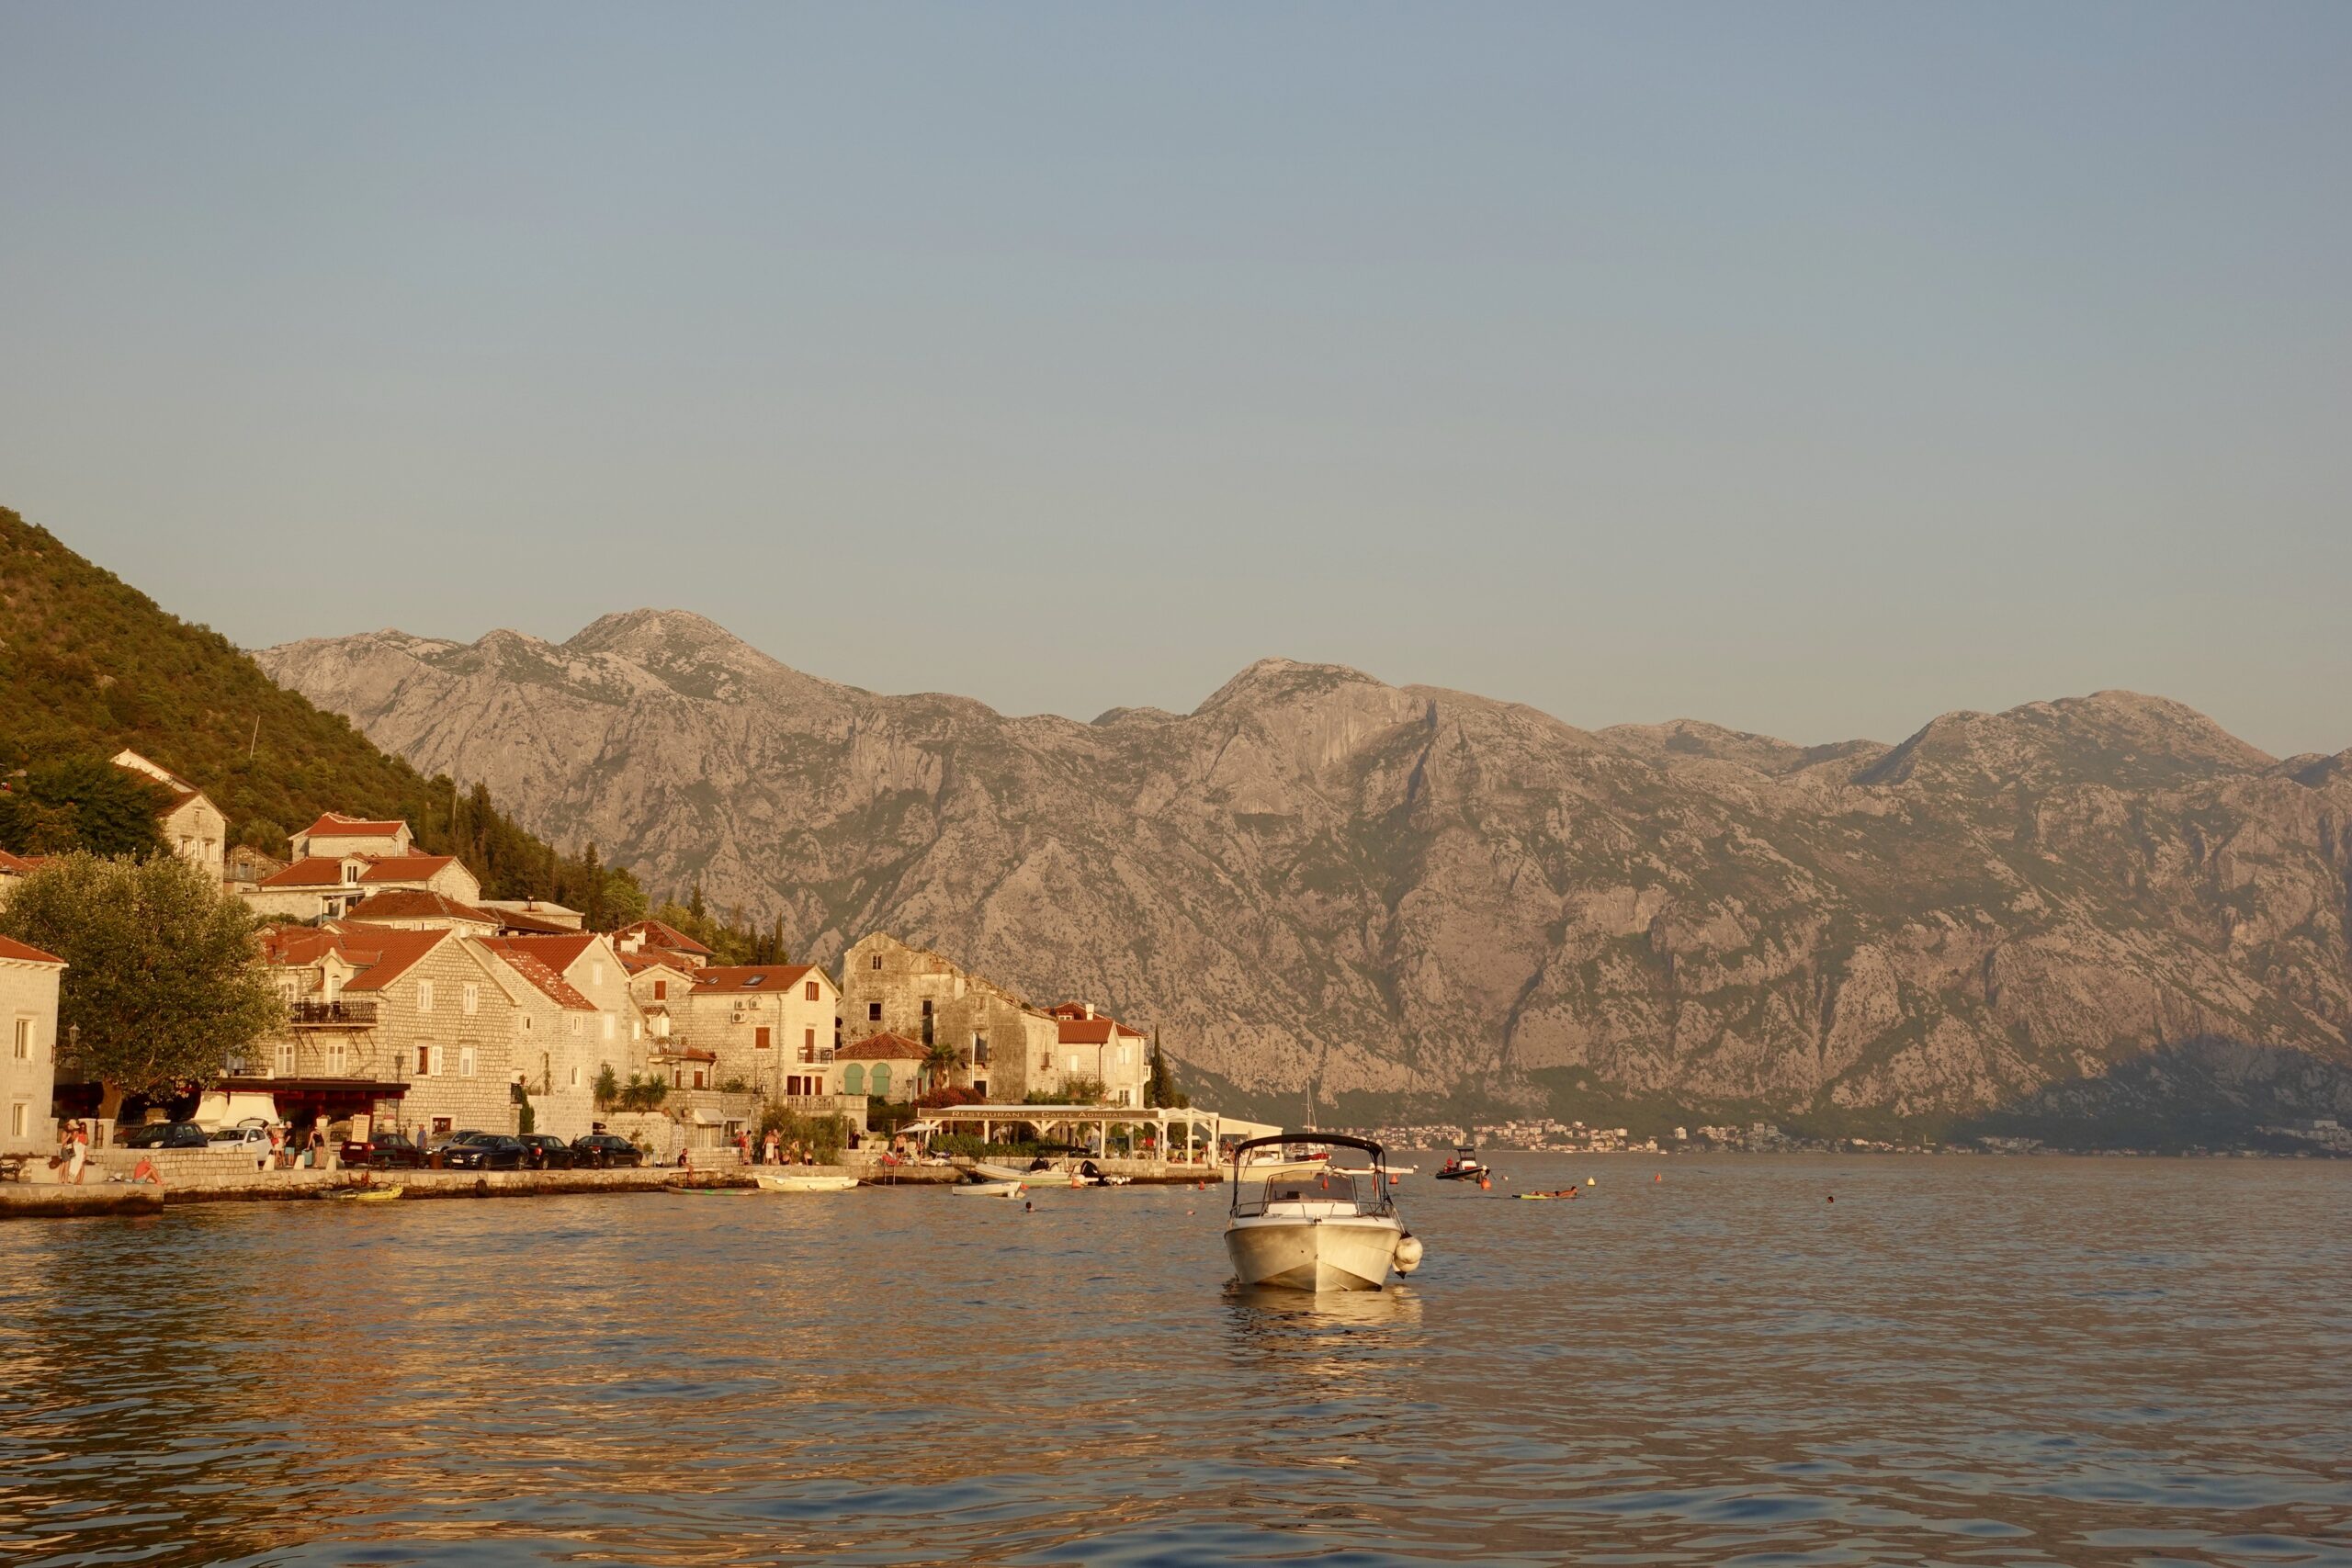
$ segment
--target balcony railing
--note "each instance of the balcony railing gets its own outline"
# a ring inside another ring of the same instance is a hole
[[[834,1059],[834,1050],[831,1047],[811,1047],[804,1045],[797,1053],[797,1058],[801,1063],[820,1064],[831,1064]]]
[[[373,1027],[377,1021],[377,1002],[371,1000],[296,1001],[289,1005],[289,1022],[298,1027],[329,1028],[343,1027]]]

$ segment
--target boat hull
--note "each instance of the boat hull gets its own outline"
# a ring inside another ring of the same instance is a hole
[[[761,1190],[774,1192],[832,1192],[851,1190],[857,1185],[857,1178],[844,1175],[797,1175],[777,1174],[755,1170],[752,1174]]]
[[[1403,1229],[1392,1216],[1290,1217],[1271,1215],[1237,1219],[1227,1228],[1226,1243],[1240,1284],[1320,1292],[1380,1290],[1385,1285]]]
[[[951,1195],[966,1197],[1010,1199],[1018,1196],[1023,1190],[1023,1183],[1016,1181],[993,1181],[989,1182],[959,1184],[950,1188]]]

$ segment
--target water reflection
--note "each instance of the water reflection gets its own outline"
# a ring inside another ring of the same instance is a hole
[[[2352,1562],[2352,1171],[2311,1166],[2032,1161],[1673,1161],[1658,1184],[1626,1162],[1508,1162],[1505,1175],[1554,1186],[1600,1176],[1577,1204],[1528,1204],[1412,1179],[1399,1195],[1431,1253],[1420,1274],[1387,1292],[1320,1296],[1227,1287],[1216,1207],[1188,1191],[1047,1193],[1033,1212],[899,1190],[717,1204],[666,1198],[174,1210],[158,1218],[17,1224],[0,1235],[0,1559],[13,1562],[741,1562],[1167,1563],[1219,1562]]]

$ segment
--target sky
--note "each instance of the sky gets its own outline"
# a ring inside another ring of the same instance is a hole
[[[2266,4],[837,6],[0,4],[0,502],[243,646],[388,627],[467,640],[499,626],[560,640],[607,611],[691,608],[798,669],[881,691],[958,691],[1011,713],[1193,706],[1251,660],[1274,654],[1523,701],[1581,727],[1691,716],[1804,741],[1901,738],[1936,714],[2122,687],[2180,698],[2277,754],[2352,747],[2352,6]]]

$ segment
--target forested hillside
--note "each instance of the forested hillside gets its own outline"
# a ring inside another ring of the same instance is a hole
[[[566,854],[514,824],[480,786],[463,791],[446,776],[430,778],[378,748],[346,721],[274,682],[222,635],[168,615],[145,594],[75,553],[46,530],[0,507],[0,780],[107,756],[129,746],[195,783],[229,818],[229,840],[283,855],[288,835],[328,810],[409,820],[428,852],[459,854],[483,878],[485,896],[551,897],[616,923],[643,912],[645,899],[629,873],[599,865],[590,845]]]

